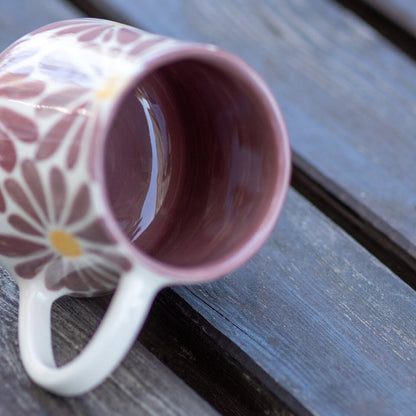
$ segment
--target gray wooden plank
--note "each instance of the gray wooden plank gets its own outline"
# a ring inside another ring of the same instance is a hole
[[[409,32],[414,36],[416,36],[416,11],[415,2],[412,0],[363,0],[364,2],[369,4],[376,10],[381,13],[392,21],[405,29]]]
[[[0,355],[2,359],[0,363],[0,414],[5,416],[19,414],[44,415],[113,415],[117,414],[128,415],[218,415],[212,408],[143,346],[137,342],[123,363],[106,382],[94,391],[76,399],[62,399],[48,393],[34,385],[28,378],[23,369],[19,356],[17,330],[18,291],[14,282],[2,268],[0,274]],[[54,309],[54,335],[55,349],[59,362],[65,362],[77,352],[87,341],[105,310],[94,300],[64,299]],[[79,11],[66,3],[54,0],[42,0],[35,2],[28,0],[17,0],[12,2],[2,2],[0,6],[0,48],[6,47],[22,35],[38,27],[53,21],[82,16]]]
[[[21,414],[40,415],[54,414],[65,415],[150,415],[154,416],[167,415],[202,415],[213,416],[218,414],[203,400],[137,341],[122,364],[107,381],[93,391],[78,398],[68,399],[55,396],[34,385],[28,378],[24,371],[19,357],[17,330],[18,288],[11,278],[3,268],[0,272],[0,354],[2,358],[0,366],[0,412],[2,416]],[[83,299],[67,298],[58,302],[53,311],[53,332],[55,352],[59,363],[67,361],[77,353],[88,340],[104,312],[103,307],[93,299]]]
[[[349,9],[380,33],[386,39],[411,58],[416,61],[416,51],[415,47],[416,41],[416,12],[412,1],[404,0],[334,0],[348,9]]]
[[[264,378],[270,389],[283,387],[284,391],[297,398],[307,410],[298,409],[292,402],[293,407],[301,414],[328,415],[413,415],[416,404],[416,322],[413,318],[416,313],[416,293],[317,210],[305,202],[296,192],[292,191],[280,222],[271,239],[255,258],[244,268],[222,280],[189,288],[179,288],[176,292],[207,321],[228,338],[256,363],[259,368],[250,367],[253,374]],[[234,349],[231,345],[229,354],[234,354],[237,360],[244,361]]]
[[[157,298],[139,338],[140,342],[153,353],[182,379],[217,409],[223,416],[246,416],[253,415],[294,416],[288,405],[295,408],[303,407],[295,397],[291,397],[286,391],[278,391],[275,386],[271,389],[264,384],[265,373],[262,378],[257,376],[256,371],[250,371],[248,363],[253,360],[247,355],[241,358],[243,353],[239,349],[240,355],[239,361],[235,359],[235,351],[239,348],[204,319],[178,295],[171,289],[165,289]],[[234,354],[228,354],[228,348],[233,348]],[[284,396],[286,404],[282,401]]]
[[[125,0],[87,0],[88,4],[100,5],[102,11],[115,18],[158,33],[185,39],[214,43],[239,55],[257,69],[270,85],[281,105],[287,120],[295,154],[320,173],[313,180],[320,180],[323,188],[333,188],[336,198],[363,218],[366,225],[380,231],[379,237],[395,244],[410,260],[411,271],[415,272],[416,235],[413,231],[416,227],[416,171],[413,166],[416,153],[415,126],[416,69],[414,63],[353,13],[329,0],[302,1],[278,0],[264,0],[256,2],[237,0],[227,2],[203,0],[197,2],[172,0],[164,1],[163,11],[151,0],[132,2]],[[409,279],[414,279],[414,273],[410,273]]]

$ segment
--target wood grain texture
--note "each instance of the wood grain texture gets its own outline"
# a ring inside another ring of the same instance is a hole
[[[204,401],[138,342],[134,346],[120,367],[100,386],[93,391],[78,398],[68,399],[55,396],[34,385],[28,378],[22,367],[18,351],[17,326],[18,289],[8,274],[3,269],[0,274],[0,354],[2,358],[0,366],[0,414],[5,416],[18,414],[43,415],[145,415],[159,416],[164,415],[200,415],[213,416],[218,414]],[[94,330],[104,312],[102,305],[95,299],[83,299],[67,298],[59,301],[53,312],[53,332],[55,352],[59,363],[65,362],[81,350]]]
[[[270,390],[279,389],[292,397],[284,397],[299,414],[333,415],[413,415],[416,404],[416,334],[416,293],[292,190],[280,222],[269,242],[244,268],[222,280],[194,287],[177,289],[177,293],[207,321],[232,342],[228,348],[226,343],[222,348],[244,364],[245,356],[249,356],[258,368],[250,366],[250,372],[263,380]],[[290,400],[296,398],[307,410],[300,409]],[[243,352],[242,357],[233,345],[237,345]]]
[[[362,0],[372,6],[375,9],[408,31],[414,36],[416,36],[416,11],[415,2],[412,0]]]
[[[389,240],[409,256],[416,256],[416,179],[414,164],[416,152],[415,127],[416,68],[411,60],[348,10],[329,0],[302,1],[278,0],[264,0],[257,2],[237,0],[227,2],[203,0],[197,2],[173,0],[164,2],[163,11],[151,0],[130,1],[126,0],[87,0],[89,4],[100,4],[104,15],[106,8],[118,19],[152,31],[184,39],[214,43],[241,56],[259,71],[271,87],[281,105],[288,124],[294,151],[318,171],[323,188],[335,184],[343,191],[335,197],[365,219],[366,224],[378,230],[380,235]]]
[[[394,45],[412,59],[416,61],[416,14],[411,1],[401,0],[335,0],[335,1],[353,12],[380,33],[383,37]]]
[[[30,382],[23,369],[18,355],[17,334],[17,287],[3,269],[0,281],[0,352],[2,359],[0,366],[0,415],[19,414],[43,415],[48,414],[112,414],[201,415],[212,415],[217,414],[199,397],[175,376],[139,343],[134,347],[126,361],[105,384],[93,392],[79,399],[65,400],[46,393]],[[245,374],[236,372],[221,355],[221,351],[198,348],[202,361],[208,353],[210,359],[209,374],[202,374],[200,366],[186,356],[178,358],[175,354],[183,354],[187,347],[178,343],[178,336],[163,321],[174,323],[183,336],[192,338],[193,334],[186,334],[183,326],[179,326],[171,315],[157,313],[157,309],[151,315],[142,335],[146,345],[162,358],[169,356],[171,366],[183,374],[185,379],[195,385],[227,415],[256,415],[266,413],[274,415],[291,415],[287,408],[273,395],[262,392],[261,387],[253,382],[248,383]],[[89,338],[108,304],[108,299],[80,300],[65,299],[56,304],[53,315],[54,327],[55,353],[59,363],[64,363],[80,351]],[[64,2],[52,0],[41,0],[35,3],[25,0],[0,4],[0,19],[3,27],[0,33],[0,49],[4,49],[21,36],[41,26],[54,21],[82,16],[79,10]],[[214,355],[220,359],[221,363],[212,361]],[[215,365],[223,365],[219,370]],[[224,387],[224,380],[229,384]]]
[[[171,289],[166,289],[157,298],[139,338],[140,342],[213,406],[224,416],[257,416],[261,415],[276,416],[294,416],[291,410],[282,402],[281,397],[294,408],[302,408],[302,414],[308,414],[307,410],[303,407],[299,401],[274,383],[273,388],[269,389],[263,381],[269,377],[265,372],[258,378],[259,368],[248,355],[243,353],[240,348],[219,331],[177,294]]]

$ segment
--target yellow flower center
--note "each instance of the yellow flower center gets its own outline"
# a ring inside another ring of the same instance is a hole
[[[52,245],[55,250],[62,255],[68,257],[78,257],[82,255],[82,250],[80,245],[76,238],[70,234],[60,229],[56,229],[50,233],[49,238]]]
[[[115,96],[119,90],[121,86],[122,82],[121,83],[122,79],[120,76],[114,76],[107,78],[102,86],[102,87],[97,90],[96,91],[96,96],[99,100],[103,100],[111,98]]]

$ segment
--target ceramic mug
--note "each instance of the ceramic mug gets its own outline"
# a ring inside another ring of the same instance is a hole
[[[51,24],[33,32],[17,41],[0,56],[0,249],[1,261],[16,280],[20,289],[19,338],[22,361],[32,381],[55,393],[69,396],[83,393],[98,385],[120,362],[136,338],[156,294],[163,286],[209,281],[235,270],[257,251],[274,228],[287,192],[290,173],[290,151],[287,131],[279,108],[265,84],[253,70],[238,58],[211,45],[201,45],[166,38],[113,22],[95,19],[76,19]],[[101,324],[83,351],[69,363],[56,368],[51,344],[50,317],[52,302],[64,295],[93,296],[117,289]]]

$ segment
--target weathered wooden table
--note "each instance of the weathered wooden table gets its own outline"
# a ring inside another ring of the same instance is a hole
[[[416,169],[416,6],[412,0],[197,0],[76,0],[71,4],[61,0],[3,0],[0,6],[0,49],[4,48],[21,35],[51,21],[83,16],[104,17],[174,37],[217,44],[243,57],[266,79],[281,105],[288,124],[294,155],[293,186],[280,222],[265,247],[245,267],[219,281],[198,286],[166,290],[159,295],[142,334],[123,363],[105,383],[87,395],[74,399],[59,399],[30,383],[18,357],[17,330],[18,289],[4,270],[0,277],[0,415],[213,415],[218,413],[226,415],[415,415],[416,409]],[[90,336],[110,299],[62,299],[54,308],[54,337],[58,359],[62,362],[75,355]]]

